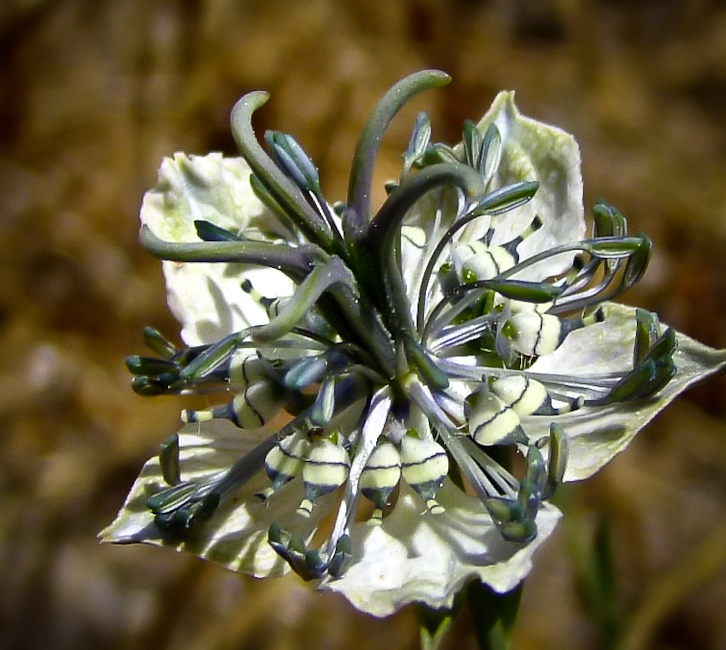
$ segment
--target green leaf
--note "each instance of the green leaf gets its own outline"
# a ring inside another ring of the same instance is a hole
[[[424,605],[417,605],[416,611],[419,624],[420,644],[421,650],[437,650],[440,646],[454,619],[455,615],[452,610],[444,609],[439,610],[428,607]]]

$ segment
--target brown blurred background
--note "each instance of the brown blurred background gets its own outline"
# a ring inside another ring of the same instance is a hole
[[[454,75],[452,86],[420,97],[390,129],[378,167],[380,181],[396,176],[416,111],[429,111],[438,141],[457,142],[463,118],[480,118],[498,89],[515,88],[523,112],[574,132],[582,147],[587,206],[602,194],[627,214],[633,231],[646,230],[657,244],[652,267],[641,287],[626,297],[660,313],[663,320],[717,348],[726,345],[726,9],[720,0],[308,0],[1,0],[0,19],[0,647],[10,649],[153,649],[161,650],[417,648],[415,616],[410,609],[386,620],[369,619],[332,594],[316,594],[295,577],[259,582],[158,548],[98,546],[94,535],[113,518],[141,464],[177,424],[181,402],[171,398],[143,399],[132,394],[122,359],[141,350],[141,328],[149,323],[174,336],[177,328],[167,312],[159,264],[136,244],[137,214],[143,192],[154,184],[160,157],[174,153],[235,152],[227,124],[230,106],[244,91],[268,89],[273,99],[255,116],[258,133],[274,127],[295,134],[319,165],[328,199],[344,198],[349,163],[359,130],[380,94],[401,76],[424,67],[439,67]],[[688,393],[594,480],[562,491],[567,521],[541,552],[526,591],[515,646],[535,650],[617,647],[628,649],[726,649],[726,425],[725,380],[719,379]],[[467,615],[456,622],[445,648],[475,648]]]

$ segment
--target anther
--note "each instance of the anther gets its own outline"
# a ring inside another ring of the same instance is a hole
[[[472,394],[467,398],[466,403],[469,413],[468,422],[470,435],[477,443],[483,446],[500,445],[526,442],[527,438],[522,428],[520,419],[516,411],[495,394],[487,390],[481,390]]]
[[[160,446],[159,459],[160,468],[165,482],[170,486],[174,486],[180,483],[180,460],[179,437],[176,433],[169,436]]]
[[[428,512],[432,514],[440,514],[445,510],[435,499],[437,492],[441,487],[448,472],[449,462],[444,448],[433,440],[421,439],[409,434],[402,438],[400,452],[403,479],[419,494],[424,501]]]
[[[392,492],[398,484],[401,477],[401,460],[399,452],[391,442],[385,441],[377,445],[369,457],[360,477],[359,486],[362,494],[375,505],[375,509],[371,520],[372,524],[380,523],[384,509]]]
[[[339,444],[327,438],[318,438],[311,443],[305,456],[302,471],[304,486],[304,498],[299,507],[298,514],[309,517],[318,498],[337,489],[347,480],[350,465],[350,461],[346,450]]]

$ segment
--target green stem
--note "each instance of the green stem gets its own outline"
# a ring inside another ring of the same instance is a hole
[[[370,198],[374,163],[386,129],[394,117],[406,102],[421,91],[446,85],[451,81],[451,77],[442,71],[432,70],[424,70],[409,76],[395,84],[383,97],[372,114],[362,133],[357,145],[350,177],[348,193],[348,208],[344,224],[345,239],[351,244],[364,232],[370,219]]]
[[[500,594],[481,582],[477,580],[469,583],[466,589],[467,602],[470,612],[480,650],[510,650],[512,638],[521,600],[523,589],[523,582],[508,593]]]
[[[419,630],[420,646],[421,650],[438,650],[450,628],[459,610],[459,599],[457,599],[452,610],[444,609],[435,609],[423,604],[417,605],[415,609],[419,625]]]

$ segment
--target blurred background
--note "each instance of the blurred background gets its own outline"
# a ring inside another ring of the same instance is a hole
[[[173,337],[178,329],[167,312],[160,264],[137,245],[137,215],[143,192],[154,184],[160,159],[177,151],[234,153],[227,117],[236,98],[253,89],[269,89],[273,98],[255,117],[258,134],[275,127],[294,134],[318,163],[328,199],[343,198],[356,137],[380,94],[402,76],[425,67],[440,67],[455,77],[451,86],[419,97],[391,127],[376,170],[381,182],[397,175],[416,112],[428,110],[437,140],[456,143],[464,118],[479,119],[499,89],[515,89],[522,112],[574,132],[582,147],[587,208],[602,195],[628,215],[632,232],[646,230],[657,246],[650,273],[626,299],[657,311],[666,322],[714,347],[726,347],[726,8],[719,0],[264,0],[3,0],[0,9],[0,649],[158,649],[163,650],[417,648],[417,630],[413,610],[380,621],[360,614],[339,597],[314,592],[295,577],[259,582],[166,550],[97,545],[96,533],[114,517],[142,463],[177,426],[182,402],[173,398],[143,399],[130,390],[123,357],[142,351],[141,328],[151,324]],[[567,519],[542,550],[526,589],[514,647],[535,650],[595,648],[704,650],[726,648],[726,381],[720,378],[689,392],[636,439],[631,448],[588,483],[565,488],[559,498]],[[444,647],[474,649],[471,619],[461,615]]]

